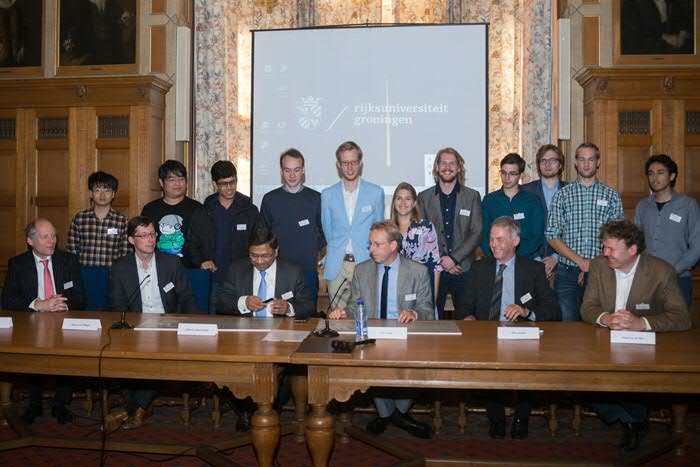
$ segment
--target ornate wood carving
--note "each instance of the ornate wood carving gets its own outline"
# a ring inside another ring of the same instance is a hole
[[[671,76],[667,76],[663,78],[663,90],[668,93],[672,91],[673,90],[674,82],[674,78]]]

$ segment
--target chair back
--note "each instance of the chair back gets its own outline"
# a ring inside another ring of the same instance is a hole
[[[109,285],[110,267],[106,266],[81,266],[80,270],[87,298],[86,311],[95,311],[110,310],[109,295]]]
[[[211,291],[211,271],[204,269],[186,269],[186,272],[189,278],[194,296],[198,307],[201,312],[208,314],[210,308],[209,303]]]

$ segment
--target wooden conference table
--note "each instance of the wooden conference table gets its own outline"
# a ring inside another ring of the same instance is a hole
[[[280,434],[280,424],[277,412],[271,408],[277,392],[277,365],[288,363],[299,343],[261,341],[267,332],[219,332],[217,337],[179,336],[173,331],[150,331],[112,330],[111,343],[104,351],[101,366],[101,376],[109,378],[123,378],[214,382],[220,387],[226,386],[239,398],[251,397],[259,406],[252,420],[253,430],[252,437],[260,465],[271,466]],[[112,323],[119,320],[120,313],[99,312],[39,313],[17,312],[0,312],[0,316],[12,316],[14,325],[13,329],[0,329],[0,372],[13,373],[34,373],[94,377],[98,376],[98,363],[100,350],[108,340],[107,331]],[[62,321],[66,318],[97,318],[101,320],[102,331],[62,331]],[[279,329],[310,330],[313,323],[297,324],[290,320],[283,320]],[[127,320],[133,324],[138,324],[144,314],[128,313]]]
[[[306,421],[307,441],[315,466],[326,466],[333,446],[334,434],[333,419],[326,409],[330,400],[347,401],[356,390],[365,391],[373,386],[387,387],[589,391],[700,394],[700,329],[677,333],[658,333],[656,345],[610,344],[610,330],[583,323],[537,323],[544,332],[540,341],[514,341],[496,340],[498,322],[458,322],[462,335],[409,335],[407,340],[385,340],[357,349],[350,355],[326,353],[328,343],[317,338],[309,338],[292,357],[291,363],[308,366],[308,400],[312,410]],[[674,431],[677,439],[682,439],[686,406],[674,406]]]

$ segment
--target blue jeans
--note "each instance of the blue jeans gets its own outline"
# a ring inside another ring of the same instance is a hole
[[[448,293],[452,296],[455,312],[465,305],[465,299],[467,282],[469,271],[456,275],[443,271],[440,276],[437,304],[438,315],[439,319],[444,319],[444,309]]]
[[[585,274],[583,284],[578,285],[578,278],[581,271],[579,267],[565,265],[559,262],[556,267],[556,276],[554,285],[554,289],[559,302],[562,314],[562,321],[580,321],[580,310],[587,281],[588,273]]]
[[[684,277],[678,276],[678,282],[682,297],[683,297],[689,307],[692,305],[692,291],[693,287],[692,280],[692,276],[689,275]]]

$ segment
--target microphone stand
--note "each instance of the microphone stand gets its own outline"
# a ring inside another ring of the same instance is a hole
[[[325,322],[325,326],[323,330],[313,332],[314,336],[325,338],[334,338],[339,337],[339,333],[336,331],[330,328],[329,320],[328,315],[332,309],[333,303],[337,297],[340,291],[347,280],[348,279],[344,278],[335,294],[331,300],[328,308],[325,313],[323,312],[323,317]]]
[[[110,329],[134,329],[134,326],[127,322],[126,317],[126,310],[122,310],[121,317],[120,321],[113,323],[110,327]],[[138,291],[140,293],[141,287],[146,280],[150,278],[150,274],[149,274],[143,278],[136,289],[132,292],[127,301],[127,306],[135,296]]]

